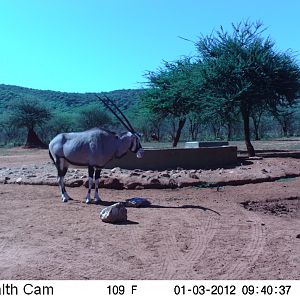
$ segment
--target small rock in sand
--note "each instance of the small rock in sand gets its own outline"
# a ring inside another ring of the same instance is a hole
[[[100,212],[100,217],[103,222],[112,223],[122,222],[127,221],[127,211],[124,204],[125,203],[120,203],[120,202],[105,208]]]
[[[128,199],[126,201],[126,206],[131,207],[147,207],[151,205],[150,201],[147,200],[147,199],[136,197]]]
[[[22,177],[20,177],[16,179],[15,182],[17,183],[21,183],[22,181]]]

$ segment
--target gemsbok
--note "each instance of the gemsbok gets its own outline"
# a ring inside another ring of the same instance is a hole
[[[62,201],[66,202],[72,198],[68,194],[65,189],[64,178],[68,170],[69,166],[80,167],[88,167],[89,187],[85,201],[87,204],[91,203],[91,191],[93,184],[93,178],[95,174],[95,192],[94,199],[97,204],[101,201],[98,192],[99,181],[101,169],[110,161],[115,158],[121,158],[129,151],[136,153],[137,158],[142,158],[144,153],[140,140],[141,136],[133,128],[129,121],[114,102],[107,97],[103,99],[96,95],[102,102],[115,116],[128,131],[119,135],[106,129],[98,128],[94,128],[86,131],[80,132],[61,133],[54,137],[49,144],[49,154],[57,169],[58,175],[58,182],[60,189]]]

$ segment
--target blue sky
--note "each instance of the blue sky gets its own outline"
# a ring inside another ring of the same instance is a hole
[[[300,0],[273,1],[269,0],[253,0],[249,1],[225,0],[204,1],[199,0],[62,0],[0,0],[0,83],[17,85],[34,88],[73,92],[96,92],[141,87],[146,80],[144,75],[147,70],[155,70],[162,65],[162,60],[173,61],[184,55],[196,55],[194,45],[177,37],[182,36],[195,41],[202,34],[206,35],[221,25],[226,29],[230,29],[230,24],[248,19],[252,21],[261,20],[268,29],[267,33],[276,43],[277,50],[285,50],[290,48],[296,52],[300,52],[300,40],[299,36],[300,20],[299,16]]]

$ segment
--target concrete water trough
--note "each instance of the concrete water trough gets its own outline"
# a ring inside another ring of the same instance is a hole
[[[197,141],[192,141],[190,142],[186,142],[185,144],[185,148],[191,148],[208,147],[214,147],[227,146],[230,144],[226,141],[209,141],[205,142]]]
[[[137,159],[135,154],[130,152],[122,158],[113,160],[108,165],[107,163],[106,168],[111,168],[118,167],[126,169],[156,170],[161,170],[181,168],[186,169],[203,169],[218,168],[236,164],[237,162],[237,146],[223,146],[221,147],[212,147],[190,148],[153,149],[145,149],[145,153],[143,159]]]

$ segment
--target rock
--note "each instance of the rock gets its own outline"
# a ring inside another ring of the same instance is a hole
[[[152,178],[148,178],[150,179],[148,180],[150,184],[160,184],[160,180],[156,177]]]
[[[147,207],[151,205],[150,201],[147,200],[147,199],[135,197],[133,198],[127,199],[126,202],[126,206],[131,207]]]
[[[129,176],[140,176],[141,174],[137,172],[131,172]]]
[[[120,172],[121,170],[121,168],[120,167],[116,167],[112,169],[111,168],[111,173]]]
[[[56,178],[58,176],[50,174],[46,174],[46,177],[49,178]]]
[[[148,170],[143,173],[146,175],[150,175],[154,173],[154,171],[150,170]]]
[[[71,180],[68,184],[69,187],[79,187],[83,185],[84,181],[81,179],[77,179],[75,180]]]
[[[296,238],[300,239],[300,235],[299,233],[296,237]]]
[[[169,181],[169,183],[168,183],[171,188],[175,188],[179,186],[178,185],[177,181],[173,178],[172,177]]]
[[[159,176],[159,177],[170,178],[170,174],[166,173],[161,173]]]
[[[15,182],[19,184],[22,182],[22,177],[20,177],[16,179]]]
[[[129,182],[125,184],[125,188],[128,189],[135,189],[139,186],[141,185],[137,182]]]
[[[189,173],[189,177],[193,179],[199,179],[199,177],[194,170],[193,172],[191,172]]]
[[[121,179],[115,178],[108,178],[104,180],[103,184],[105,188],[119,189],[123,189],[124,188],[124,184],[119,180]]]
[[[143,190],[145,187],[141,184],[137,184],[139,185],[136,185],[134,189],[137,190]],[[128,189],[129,189],[129,188],[128,187]]]
[[[147,178],[143,184],[144,187],[149,188],[163,188],[162,182],[157,178]]]
[[[182,175],[177,173],[175,173],[171,175],[171,179],[176,179],[182,177]]]
[[[100,217],[103,222],[111,223],[115,223],[127,221],[127,211],[124,204],[125,203],[120,203],[120,202],[105,208],[100,212]]]

